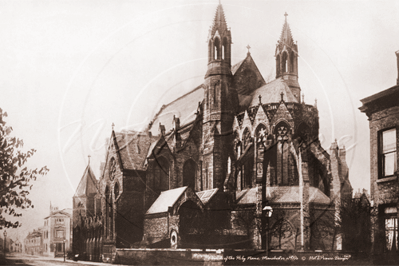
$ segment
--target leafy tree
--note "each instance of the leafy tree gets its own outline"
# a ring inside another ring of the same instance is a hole
[[[45,166],[40,169],[28,169],[25,165],[28,159],[33,156],[36,151],[35,149],[31,149],[26,152],[22,152],[23,140],[11,136],[12,127],[6,125],[4,118],[7,117],[7,113],[0,108],[0,228],[15,228],[21,225],[18,221],[14,222],[9,219],[12,217],[19,217],[23,215],[17,209],[24,209],[34,207],[28,196],[32,187],[32,181],[36,180],[38,176],[43,176],[47,174],[48,168]]]

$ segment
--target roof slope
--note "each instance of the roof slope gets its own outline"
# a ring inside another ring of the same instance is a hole
[[[300,203],[300,195],[298,186],[282,186],[276,187],[267,187],[267,199],[271,200],[272,203]],[[256,188],[252,188],[237,192],[236,197],[239,204],[252,204],[256,203]],[[319,203],[324,204],[330,204],[331,201],[329,197],[327,196],[317,188],[313,187],[309,187],[309,202]]]
[[[133,170],[138,170],[142,171],[145,170],[145,164],[146,156],[150,147],[151,142],[155,140],[155,138],[151,137],[147,134],[143,134],[135,131],[124,131],[120,132],[115,132],[115,136],[118,146],[118,151],[122,160],[122,164],[124,169]]]
[[[169,207],[173,207],[180,197],[185,191],[188,187],[186,185],[185,187],[181,187],[174,189],[163,191],[151,206],[146,213],[147,214],[151,214],[167,212]]]
[[[258,96],[260,95],[262,104],[277,103],[281,101],[282,96],[285,102],[289,102],[298,103],[298,101],[293,94],[291,90],[287,84],[282,78],[278,78],[267,84],[255,90],[252,94],[252,100],[249,106],[255,106],[259,104],[259,100]],[[283,93],[283,96],[280,95]]]
[[[97,193],[98,192],[97,181],[97,180],[89,164],[86,168],[77,188],[74,196],[76,197],[91,196]]]
[[[199,103],[203,101],[204,93],[201,85],[184,95],[180,97],[168,104],[162,106],[160,110],[155,116],[152,122],[150,130],[153,135],[158,135],[159,124],[164,125],[167,131],[171,129],[173,121],[173,116],[180,118],[181,126],[191,122],[195,119],[195,114],[197,110]]]
[[[196,192],[197,195],[200,199],[203,204],[206,205],[211,199],[218,191],[220,189],[216,188],[214,189],[206,190],[204,191]]]

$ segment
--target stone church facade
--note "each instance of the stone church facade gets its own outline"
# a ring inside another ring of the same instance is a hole
[[[319,132],[319,119],[317,106],[306,104],[301,97],[301,90],[298,80],[298,47],[292,36],[286,17],[275,51],[276,65],[276,80],[266,83],[249,52],[244,59],[235,65],[231,63],[232,40],[231,32],[227,25],[222,5],[219,4],[208,36],[208,67],[203,84],[161,108],[143,132],[128,131],[118,132],[112,131],[108,144],[106,157],[100,180],[95,184],[96,192],[83,205],[93,201],[90,224],[98,222],[98,241],[101,245],[101,258],[112,261],[116,248],[145,247],[237,248],[265,249],[266,230],[270,249],[299,250],[331,250],[339,248],[340,230],[339,214],[341,202],[351,198],[352,189],[349,181],[344,149],[340,149],[335,141],[328,152],[323,149],[318,138]],[[273,207],[273,214],[268,223],[262,210],[267,205]]]

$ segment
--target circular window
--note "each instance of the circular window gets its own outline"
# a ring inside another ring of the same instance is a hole
[[[170,242],[172,248],[177,248],[178,236],[176,231],[174,229],[171,233]]]

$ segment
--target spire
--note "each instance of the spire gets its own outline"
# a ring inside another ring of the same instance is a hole
[[[280,39],[280,43],[284,43],[288,45],[294,43],[293,39],[289,25],[287,21],[287,17],[288,15],[286,11],[284,15],[285,16],[285,20],[281,34]]]
[[[219,0],[219,4],[216,11],[212,27],[211,32],[211,36],[213,36],[218,29],[219,33],[222,33],[228,29],[226,21],[225,16],[222,5],[221,4]]]

